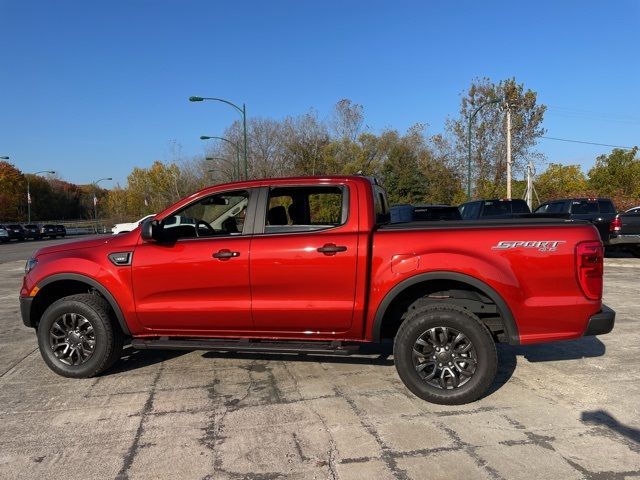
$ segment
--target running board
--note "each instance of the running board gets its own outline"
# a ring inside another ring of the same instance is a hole
[[[359,345],[355,344],[346,345],[337,341],[331,342],[309,341],[304,342],[296,341],[276,341],[211,339],[171,339],[167,337],[161,337],[157,339],[133,339],[130,345],[137,349],[166,349],[189,350],[204,350],[226,352],[288,353],[322,354],[343,355],[350,355],[359,352]]]

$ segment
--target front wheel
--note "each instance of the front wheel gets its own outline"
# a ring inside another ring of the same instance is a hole
[[[450,304],[433,304],[422,306],[411,306],[397,333],[394,343],[394,356],[396,368],[401,379],[410,391],[419,397],[432,403],[452,405],[465,404],[476,400],[485,394],[495,379],[497,368],[497,356],[495,344],[487,328],[481,322],[478,317],[461,307]]]
[[[38,326],[37,333],[39,348],[44,361],[55,372],[62,376],[74,378],[86,378],[94,376],[108,368],[121,356],[123,345],[123,335],[110,319],[110,309],[108,303],[103,298],[93,294],[78,294],[59,299],[48,307],[44,313]]]

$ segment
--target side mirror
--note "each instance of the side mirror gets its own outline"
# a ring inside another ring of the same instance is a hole
[[[161,230],[158,222],[152,219],[148,219],[143,221],[141,225],[141,236],[143,240],[148,241],[159,240]]]

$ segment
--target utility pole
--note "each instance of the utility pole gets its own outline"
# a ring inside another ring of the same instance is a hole
[[[506,147],[507,153],[507,199],[511,200],[512,196],[511,187],[512,177],[512,173],[511,169],[512,165],[511,148],[511,116],[510,105],[507,101],[506,110],[506,116],[507,130],[506,135],[507,143]]]
[[[533,164],[530,160],[527,167],[527,177],[526,198],[526,202],[532,212],[533,210],[533,203],[532,205],[533,197]]]

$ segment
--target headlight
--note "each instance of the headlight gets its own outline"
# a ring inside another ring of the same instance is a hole
[[[26,263],[25,266],[25,274],[27,274],[37,265],[38,261],[37,259],[33,258],[29,258]]]

